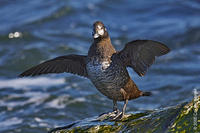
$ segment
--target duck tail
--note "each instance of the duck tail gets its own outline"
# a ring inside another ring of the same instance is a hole
[[[140,96],[151,96],[153,94],[150,92],[142,92],[142,95]]]

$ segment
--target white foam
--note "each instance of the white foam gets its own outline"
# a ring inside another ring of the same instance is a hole
[[[78,97],[80,98],[75,98],[75,99],[67,103],[67,105],[70,104],[80,102],[85,102],[87,100],[83,97]]]
[[[74,99],[69,101],[68,98],[69,100],[69,96],[67,95],[62,95],[64,96],[59,96],[59,97],[55,99],[50,102],[49,101],[46,105],[46,107],[50,108],[48,107],[52,108],[56,108],[59,109],[64,108],[68,105],[74,103],[80,102],[84,102],[87,100],[83,97],[76,98]]]
[[[10,126],[22,123],[23,121],[23,120],[16,117],[12,117],[14,118],[10,118],[0,122],[0,128],[4,128]]]
[[[65,83],[65,79],[63,78],[56,79],[43,77],[38,77],[36,78],[22,78],[12,79],[4,80],[0,80],[0,88],[10,87],[17,88],[21,88],[31,86],[41,86],[45,87],[55,85],[60,85]]]
[[[40,119],[42,118],[36,117],[33,119],[37,122],[42,122],[44,120]]]
[[[27,97],[31,97],[29,99],[25,101],[25,104],[34,103],[37,105],[42,104],[49,96],[50,98],[50,94],[46,93],[36,92],[27,92],[23,95]]]
[[[10,95],[7,99],[11,99],[21,97],[25,97],[29,98],[29,99],[22,101],[9,101],[11,102],[3,101],[4,100],[0,101],[0,105],[2,106],[6,106],[8,110],[12,110],[14,107],[21,106],[25,106],[23,105],[34,103],[35,105],[39,105],[43,103],[50,95],[46,93],[36,92],[26,92],[22,94],[14,94]]]
[[[66,105],[64,104],[64,100],[69,99],[65,96],[59,96],[59,98],[52,100],[52,101],[47,103],[46,106],[47,107],[60,109],[63,108],[65,108]]]

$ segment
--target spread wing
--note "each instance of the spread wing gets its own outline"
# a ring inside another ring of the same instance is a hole
[[[135,40],[137,41],[133,41],[129,42],[126,44],[124,49],[117,53],[117,55],[122,62],[128,67],[132,67],[136,73],[140,76],[144,76],[148,68],[152,65],[154,61],[156,56],[160,56],[168,53],[170,50],[167,46],[159,42],[150,40]]]
[[[20,77],[29,76],[34,76],[43,74],[54,73],[59,73],[68,72],[74,74],[76,74],[82,76],[87,77],[86,62],[86,60],[87,56],[77,55],[68,55],[66,56],[62,56],[49,60],[31,68],[19,75]]]

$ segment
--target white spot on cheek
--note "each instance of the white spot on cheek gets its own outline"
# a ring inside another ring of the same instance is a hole
[[[96,38],[100,37],[98,36],[103,36],[104,34],[104,30],[102,26],[101,25],[97,25],[97,29],[95,30],[97,30],[93,37]]]
[[[98,30],[98,34],[101,35],[105,34],[104,33],[104,30],[102,29],[100,30]]]

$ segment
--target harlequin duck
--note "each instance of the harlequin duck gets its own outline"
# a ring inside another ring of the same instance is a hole
[[[128,72],[126,68],[130,67],[140,76],[144,76],[147,70],[153,63],[156,57],[167,54],[170,50],[167,46],[159,42],[151,40],[135,40],[127,43],[124,48],[120,51],[116,51],[112,44],[107,30],[103,23],[98,21],[93,24],[93,42],[90,48],[89,47],[88,55],[74,55],[76,54],[62,56],[49,60],[31,68],[19,75],[20,77],[29,76],[34,76],[43,74],[54,73],[61,73],[65,72],[75,74],[86,77],[90,80],[101,93],[113,101],[113,110],[116,114],[113,118],[114,120],[123,118],[125,112],[126,106],[129,100],[135,99],[141,96],[148,96],[152,93],[148,92],[144,92],[138,89],[136,85],[130,77]],[[124,101],[124,105],[121,113],[117,108],[117,101]]]

